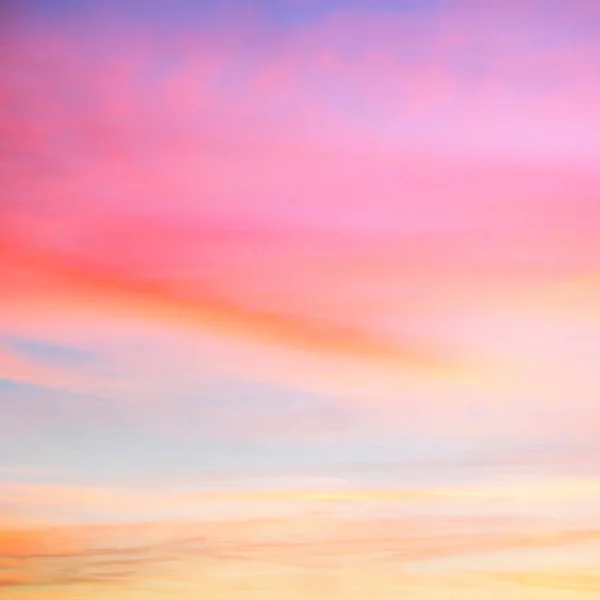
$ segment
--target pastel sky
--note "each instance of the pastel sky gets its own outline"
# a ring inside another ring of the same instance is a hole
[[[6,600],[397,600],[582,600],[600,597],[600,2],[589,0],[12,0],[0,7],[0,593]]]

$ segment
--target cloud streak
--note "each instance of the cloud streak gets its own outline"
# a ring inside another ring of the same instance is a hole
[[[374,564],[384,567],[391,564],[408,565],[425,561],[526,548],[531,551],[547,547],[566,548],[580,544],[600,542],[600,532],[593,530],[522,530],[513,533],[493,531],[503,523],[474,518],[455,520],[442,517],[424,521],[401,520],[397,521],[354,521],[351,534],[344,520],[323,520],[312,516],[289,520],[245,521],[198,523],[151,523],[87,526],[71,526],[8,530],[3,533],[0,552],[4,566],[12,569],[2,582],[5,588],[39,585],[66,587],[82,584],[105,584],[111,586],[147,576],[151,572],[168,574],[169,569],[181,563],[192,569],[195,561],[221,562],[232,565],[249,561],[273,566],[286,565],[295,568],[320,569],[352,563],[357,560],[369,568]],[[535,573],[519,575],[492,575],[499,580],[513,581],[521,585],[544,585],[543,579]],[[561,588],[560,573],[553,582]],[[504,527],[512,528],[509,520],[504,522]],[[544,584],[552,587],[551,577]]]

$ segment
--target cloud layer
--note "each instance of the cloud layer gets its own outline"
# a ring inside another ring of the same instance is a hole
[[[598,439],[600,255],[600,107],[598,7],[587,2],[469,2],[260,2],[174,3],[170,11],[154,1],[128,10],[111,3],[18,3],[1,11],[3,51],[0,55],[0,281],[0,514],[0,584],[9,599],[196,598],[199,592],[232,600],[305,599],[433,599],[449,592],[464,600],[500,597],[575,599],[597,595],[598,487],[593,477],[600,462]]]

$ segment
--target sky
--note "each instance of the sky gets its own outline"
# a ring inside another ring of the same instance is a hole
[[[170,0],[11,0],[0,7],[0,592],[8,600],[281,600],[585,600],[600,596],[600,3],[591,0]]]

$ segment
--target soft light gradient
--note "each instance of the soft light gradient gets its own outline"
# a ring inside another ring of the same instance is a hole
[[[600,597],[600,3],[593,0],[169,0],[13,0],[0,8],[0,595],[8,600],[282,600],[581,600]]]

